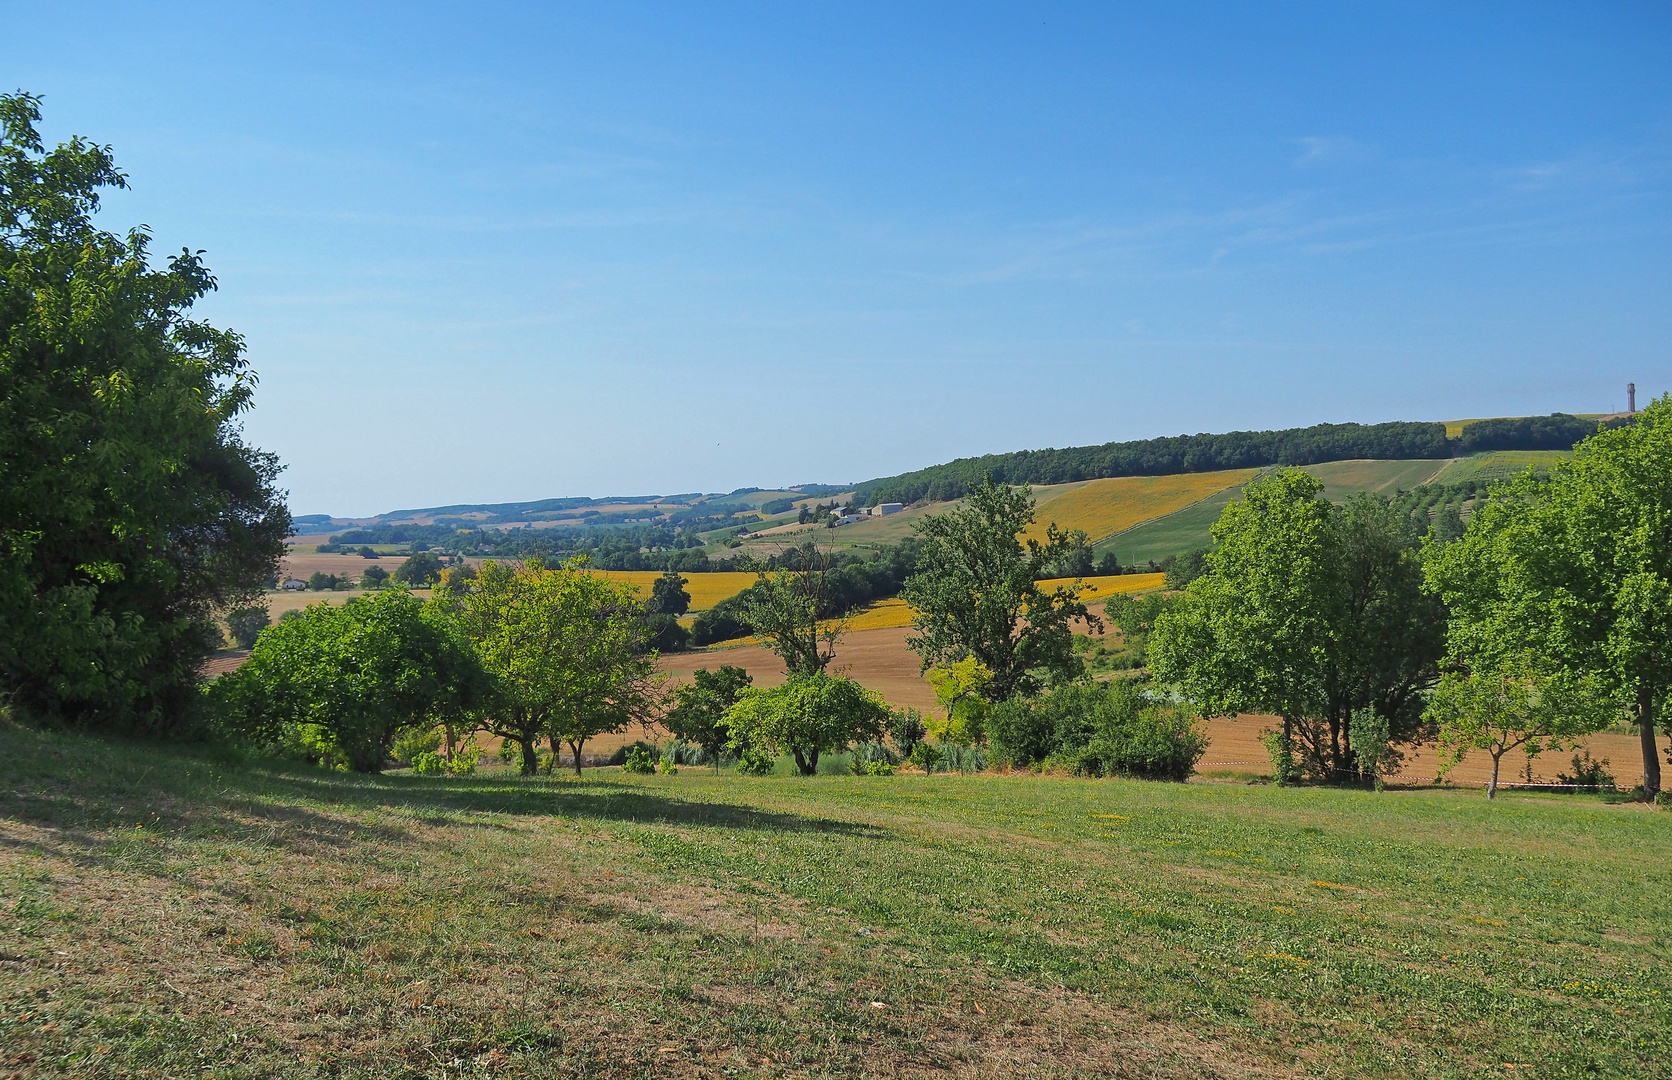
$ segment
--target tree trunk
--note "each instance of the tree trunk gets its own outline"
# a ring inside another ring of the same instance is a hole
[[[811,776],[816,775],[816,770],[819,757],[819,753],[816,749],[807,754],[798,748],[794,748],[792,752],[799,774],[805,776]]]
[[[546,771],[548,775],[553,774],[561,758],[560,749],[560,741],[555,735],[548,735],[548,742],[551,752],[551,758],[547,766]]]
[[[521,776],[533,776],[537,774],[538,768],[538,759],[536,741],[536,735],[527,735],[518,738],[521,748]]]
[[[1488,789],[1488,796],[1489,800],[1495,799],[1496,791],[1498,786],[1500,762],[1503,751],[1497,751],[1492,754],[1493,765],[1491,777]]]
[[[1655,719],[1653,689],[1645,682],[1640,682],[1638,689],[1638,702],[1641,746],[1644,766],[1643,787],[1645,800],[1653,804],[1661,784],[1661,772],[1655,737]]]
[[[581,752],[585,739],[578,740],[568,740],[573,753],[573,762],[575,774],[577,778],[582,777],[582,769]]]

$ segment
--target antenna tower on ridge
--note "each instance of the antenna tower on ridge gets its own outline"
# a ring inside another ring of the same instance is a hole
[[[1636,411],[1635,406],[1635,383],[1628,383],[1627,389],[1628,395],[1628,413],[1634,415]]]

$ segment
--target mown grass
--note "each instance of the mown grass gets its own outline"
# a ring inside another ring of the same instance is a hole
[[[271,763],[248,765],[0,726],[0,1048],[0,1076],[1010,1076],[1664,1076],[1672,1044],[1667,976],[1672,816],[1583,798],[1303,789],[1025,777],[736,778],[688,768],[674,777],[565,779],[357,777]]]

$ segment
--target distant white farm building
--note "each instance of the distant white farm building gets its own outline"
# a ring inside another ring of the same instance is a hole
[[[870,516],[884,516],[901,512],[904,508],[904,504],[900,503],[882,503],[869,508],[868,512]]]
[[[308,587],[308,583],[304,580],[293,578],[289,578],[282,583],[281,588],[285,590],[304,590]]]

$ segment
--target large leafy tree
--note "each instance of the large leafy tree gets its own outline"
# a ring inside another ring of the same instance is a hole
[[[880,740],[892,714],[881,697],[849,678],[822,674],[794,675],[783,685],[769,689],[751,688],[743,690],[726,714],[732,747],[755,748],[775,753],[790,752],[801,776],[816,775],[819,758],[826,753],[843,751],[855,742]]]
[[[191,711],[200,666],[220,641],[214,614],[256,598],[277,567],[290,521],[275,485],[278,460],[241,442],[237,417],[251,406],[254,382],[239,335],[189,318],[191,305],[216,286],[198,254],[186,250],[155,267],[143,227],[120,236],[93,226],[101,190],[127,186],[108,149],[77,138],[48,151],[37,134],[39,99],[21,94],[0,97],[0,463],[0,689],[29,706],[91,724],[161,732],[176,728]]]
[[[1651,403],[1631,425],[1601,432],[1577,446],[1570,461],[1558,465],[1546,480],[1529,473],[1499,491],[1474,516],[1462,539],[1434,552],[1428,580],[1453,609],[1450,661],[1464,670],[1496,670],[1509,655],[1539,654],[1547,665],[1574,678],[1595,676],[1609,695],[1632,704],[1639,728],[1645,794],[1652,799],[1662,786],[1656,732],[1672,683],[1672,395]]]
[[[1244,500],[1228,505],[1211,531],[1217,546],[1207,557],[1209,572],[1193,582],[1175,605],[1157,615],[1148,645],[1152,674],[1177,686],[1207,715],[1269,712],[1282,717],[1284,746],[1298,748],[1314,772],[1339,775],[1355,768],[1347,726],[1354,709],[1373,708],[1388,720],[1395,741],[1410,741],[1421,729],[1421,693],[1437,679],[1445,626],[1444,607],[1423,592],[1422,568],[1414,537],[1383,500],[1368,495],[1337,508],[1322,498],[1322,484],[1302,471],[1281,470],[1248,486]]]
[[[483,726],[493,734],[519,744],[522,774],[533,775],[538,769],[538,744],[543,739],[570,742],[579,774],[584,742],[601,733],[622,730],[629,722],[651,719],[659,702],[654,652],[645,648],[643,612],[630,587],[571,565],[551,569],[536,558],[518,566],[488,560],[464,592],[442,599],[478,652],[498,691],[496,706],[484,713]]]
[[[490,688],[473,650],[445,615],[404,590],[391,589],[341,605],[317,604],[261,633],[248,662],[214,687],[230,723],[259,739],[275,740],[293,733],[324,758],[363,772],[380,771],[395,737],[404,730],[433,725],[481,707]]]
[[[972,657],[993,675],[980,692],[991,702],[1039,690],[1039,671],[1062,679],[1083,674],[1083,664],[1073,648],[1072,624],[1079,619],[1101,630],[1100,620],[1089,612],[1073,586],[1044,590],[1036,582],[1071,553],[1075,539],[1051,523],[1044,541],[1020,538],[1035,517],[1031,488],[996,484],[987,478],[954,510],[925,518],[915,529],[922,542],[917,572],[906,580],[903,595],[914,610],[915,635],[906,640],[927,669]]]

